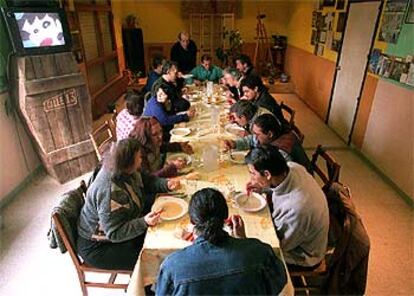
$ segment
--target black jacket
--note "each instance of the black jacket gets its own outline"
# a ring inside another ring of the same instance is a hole
[[[190,40],[186,51],[181,45],[180,42],[177,42],[172,46],[171,51],[171,60],[177,62],[178,64],[178,68],[181,72],[186,73],[190,72],[196,65],[197,47],[194,41]]]

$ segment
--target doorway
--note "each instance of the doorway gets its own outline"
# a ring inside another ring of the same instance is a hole
[[[348,143],[351,136],[352,127],[360,96],[370,50],[374,36],[377,21],[380,11],[381,1],[371,1],[367,2],[351,2],[349,8],[347,23],[344,34],[342,48],[337,65],[335,82],[331,100],[331,106],[328,116],[328,124],[344,141]]]

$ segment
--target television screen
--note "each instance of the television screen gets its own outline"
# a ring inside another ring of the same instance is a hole
[[[71,41],[64,10],[57,8],[45,8],[17,8],[3,9],[3,14],[5,18],[14,50],[18,55],[38,54],[53,53],[71,50]]]
[[[28,48],[50,46],[56,46],[65,45],[65,39],[63,34],[63,30],[60,18],[58,13],[36,13],[29,12],[25,13],[14,13],[14,16],[18,24],[20,37],[24,48]]]

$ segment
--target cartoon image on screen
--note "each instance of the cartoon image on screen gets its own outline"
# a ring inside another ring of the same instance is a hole
[[[20,34],[24,48],[65,45],[65,42],[62,25],[58,13],[44,13],[30,12],[28,13],[14,13],[14,15],[18,24]]]

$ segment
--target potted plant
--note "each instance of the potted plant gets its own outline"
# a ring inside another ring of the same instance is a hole
[[[227,30],[223,32],[222,40],[223,38],[223,45],[216,49],[216,54],[217,58],[221,61],[222,66],[227,66],[231,62],[233,58],[241,54],[242,50],[243,41],[240,34],[239,30]]]

